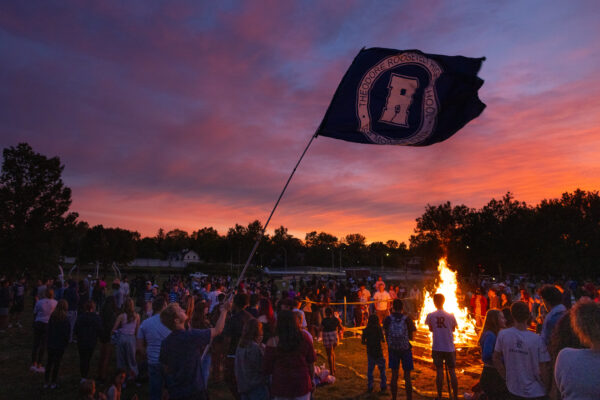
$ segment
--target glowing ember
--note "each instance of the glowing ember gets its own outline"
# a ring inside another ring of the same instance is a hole
[[[472,344],[477,337],[477,333],[475,329],[475,320],[469,316],[467,308],[463,308],[459,307],[457,299],[457,285],[456,272],[454,272],[447,267],[445,259],[440,259],[438,269],[440,276],[437,288],[432,292],[427,292],[424,297],[424,302],[419,315],[418,326],[419,330],[428,331],[428,327],[425,324],[426,315],[436,310],[433,300],[433,295],[438,292],[445,296],[444,311],[454,314],[459,328],[454,333],[454,338],[455,344]]]

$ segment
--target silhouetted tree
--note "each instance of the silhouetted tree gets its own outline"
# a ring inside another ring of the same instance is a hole
[[[138,232],[133,232],[128,230],[117,228],[105,228],[101,225],[96,225],[88,230],[83,240],[79,261],[82,263],[88,263],[99,262],[103,267],[107,267],[114,262],[120,264],[125,264],[133,260],[136,256],[136,242],[140,240],[140,236]]]
[[[74,224],[78,214],[69,211],[71,204],[71,190],[65,186],[61,178],[64,167],[58,157],[49,158],[34,151],[28,143],[21,143],[14,147],[3,149],[2,171],[0,175],[0,245],[0,262],[6,267],[5,272],[12,273],[26,269],[38,272],[49,267],[55,267],[59,262],[63,245],[65,230]]]

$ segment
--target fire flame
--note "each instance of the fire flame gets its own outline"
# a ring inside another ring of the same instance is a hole
[[[457,284],[456,273],[447,267],[446,259],[439,259],[438,269],[440,277],[438,285],[433,292],[429,292],[425,293],[423,305],[421,309],[418,321],[418,329],[425,331],[429,331],[425,321],[427,314],[437,310],[433,302],[433,294],[438,293],[443,294],[445,298],[444,307],[443,307],[446,312],[454,314],[458,326],[454,333],[454,340],[455,344],[472,344],[477,336],[475,320],[468,314],[467,308],[463,308],[458,305],[457,294],[458,285]]]

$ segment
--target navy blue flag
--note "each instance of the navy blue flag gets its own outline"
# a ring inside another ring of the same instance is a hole
[[[479,100],[477,92],[484,82],[477,75],[484,58],[473,58],[427,54],[414,50],[404,51],[380,48],[362,49],[346,73],[335,94],[316,134],[358,143],[424,146],[443,141],[454,134],[470,121],[480,115],[486,105]]]

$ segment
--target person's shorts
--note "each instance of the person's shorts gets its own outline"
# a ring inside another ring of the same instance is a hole
[[[338,332],[336,331],[329,331],[327,332],[322,332],[322,338],[323,346],[325,347],[329,347],[329,348],[337,346],[338,342]]]
[[[404,372],[408,372],[414,370],[413,358],[411,349],[405,350],[394,350],[388,349],[388,360],[389,368],[393,370],[399,370],[400,361],[402,364],[402,368]]]
[[[444,366],[443,365],[445,361],[447,368],[454,368],[456,364],[456,353],[454,352],[432,351],[432,357],[434,365],[439,368]]]

